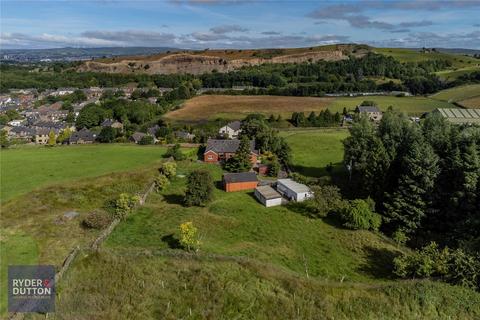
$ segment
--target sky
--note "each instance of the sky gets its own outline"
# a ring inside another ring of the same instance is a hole
[[[40,0],[32,1],[0,0],[0,48],[119,47],[131,46],[170,47],[186,49],[225,48],[263,48],[304,47],[340,43],[362,43],[380,47],[432,47],[480,49],[480,0],[430,1],[415,0],[411,1],[300,1],[246,0],[165,0],[161,1],[111,0],[84,1]]]

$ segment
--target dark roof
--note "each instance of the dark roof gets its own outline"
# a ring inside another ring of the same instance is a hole
[[[187,139],[191,139],[196,136],[195,135],[190,133],[186,131],[176,131],[175,134],[176,137],[181,138]]]
[[[147,131],[150,135],[155,136],[157,131],[161,128],[160,127],[157,123],[156,125],[147,129]]]
[[[78,131],[74,132],[73,132],[69,139],[69,142],[78,142],[79,140],[88,141],[95,141],[95,139],[96,135],[89,130],[85,128],[82,129]]]
[[[253,172],[245,172],[241,173],[225,173],[223,177],[223,180],[227,183],[247,182],[251,182],[258,181],[256,174]]]
[[[216,153],[235,153],[239,147],[240,145],[240,140],[235,139],[233,140],[211,139],[208,139],[206,148],[205,153],[209,151],[212,151]],[[255,145],[254,141],[253,140],[249,143],[251,143],[251,152],[257,153],[254,147]]]
[[[358,106],[358,112],[375,113],[380,112],[380,110],[375,106]]]
[[[241,121],[234,121],[229,123],[226,125],[232,129],[232,130],[237,131],[240,129],[241,125]]]
[[[13,126],[11,130],[9,131],[12,133],[18,134],[33,135],[35,134],[35,130],[32,128],[27,127],[23,126]]]
[[[101,126],[106,127],[110,127],[115,124],[117,123],[121,124],[120,123],[113,119],[105,119],[101,124]]]
[[[145,135],[146,137],[146,134],[141,132],[136,132],[131,135],[131,139],[132,139],[136,142],[142,141],[141,140]]]

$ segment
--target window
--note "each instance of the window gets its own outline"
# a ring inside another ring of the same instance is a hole
[[[213,158],[213,156],[212,155],[208,155],[207,158],[208,160],[212,160]]]

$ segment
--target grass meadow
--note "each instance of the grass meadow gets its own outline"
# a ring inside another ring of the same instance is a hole
[[[160,159],[166,149],[162,147],[115,144],[97,144],[93,145],[64,146],[51,148],[45,147],[31,147],[25,146],[0,151],[0,165],[1,187],[0,198],[2,202],[35,189],[61,182],[66,182],[86,177],[93,177],[108,173],[128,170],[148,165]]]
[[[469,85],[466,85],[443,90],[431,96],[431,98],[451,102],[457,102],[477,97],[480,97],[480,84],[473,84]]]
[[[304,175],[312,177],[319,177],[325,175],[327,165],[332,164],[337,172],[343,169],[342,163],[343,157],[343,146],[342,141],[349,136],[348,129],[299,129],[285,130],[280,133],[286,140],[292,151],[292,169]]]

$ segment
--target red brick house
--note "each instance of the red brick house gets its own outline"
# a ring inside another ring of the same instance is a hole
[[[206,148],[204,154],[204,161],[208,163],[215,163],[225,161],[234,156],[240,145],[240,140],[228,140],[208,139]],[[251,141],[251,160],[252,164],[256,164],[258,156],[258,151],[254,149],[254,141]]]
[[[245,190],[252,190],[256,188],[258,184],[258,180],[256,174],[253,172],[244,172],[242,173],[228,173],[224,174],[223,178],[223,182],[224,186],[226,192],[231,192]]]

